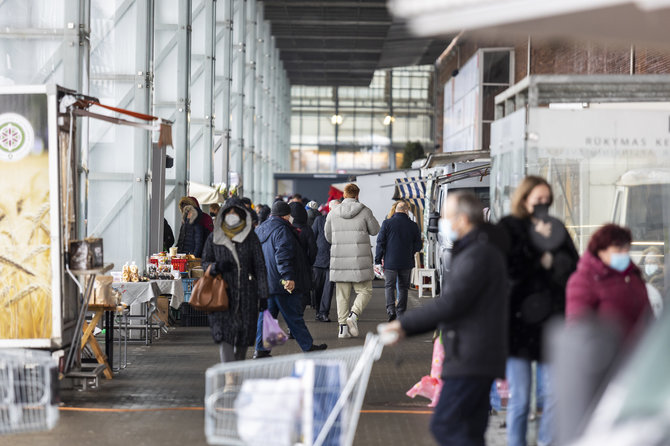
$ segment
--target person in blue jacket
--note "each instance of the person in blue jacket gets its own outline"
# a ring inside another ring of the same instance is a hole
[[[270,218],[255,229],[261,243],[266,265],[268,280],[269,298],[267,302],[267,308],[275,319],[281,311],[291,333],[295,338],[302,350],[306,352],[327,349],[327,344],[316,345],[304,321],[304,312],[302,304],[302,297],[304,293],[309,293],[311,278],[311,271],[300,243],[296,229],[290,224],[291,207],[281,200],[273,204]],[[270,350],[265,349],[262,342],[263,332],[263,319],[261,314],[258,319],[255,358],[270,357]]]
[[[384,267],[386,307],[389,322],[395,320],[397,316],[405,312],[407,308],[407,300],[411,271],[414,266],[414,254],[422,249],[423,243],[418,225],[408,217],[409,207],[408,202],[401,201],[397,204],[394,215],[383,222],[377,238],[375,263]],[[396,288],[398,296],[396,300]]]

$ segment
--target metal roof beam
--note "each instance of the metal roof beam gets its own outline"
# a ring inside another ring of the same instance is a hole
[[[333,7],[356,8],[381,8],[386,9],[386,0],[376,1],[343,1],[335,0],[331,1],[299,0],[279,1],[265,0],[266,7],[318,7],[329,8]]]
[[[277,24],[280,25],[296,25],[319,26],[331,27],[338,26],[389,26],[393,22],[389,19],[379,20],[339,20],[330,18],[316,19],[284,18],[273,18],[269,17],[273,25]]]
[[[353,40],[370,41],[379,41],[383,42],[386,37],[384,36],[371,36],[349,35],[305,35],[301,34],[297,35],[293,34],[280,34],[278,35],[274,34],[278,41],[285,40],[336,40],[349,41]]]
[[[312,53],[316,52],[321,53],[338,53],[361,54],[365,53],[376,54],[381,54],[381,48],[376,49],[364,48],[330,48],[326,47],[320,48],[308,48],[280,47],[281,54],[290,53]]]
[[[293,71],[287,68],[289,78],[294,74],[305,73],[322,73],[326,74],[331,73],[350,73],[369,74],[371,70],[363,68],[322,68],[312,67],[308,68],[295,66],[297,67],[293,67]]]

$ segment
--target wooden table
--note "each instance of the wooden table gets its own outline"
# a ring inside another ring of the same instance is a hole
[[[87,343],[93,352],[98,363],[105,366],[104,375],[108,380],[113,378],[112,370],[109,364],[107,355],[102,350],[97,340],[93,334],[95,328],[103,316],[108,312],[117,312],[117,306],[113,305],[109,305],[88,304],[88,310],[94,313],[93,319],[87,324],[85,320],[82,328],[83,332],[81,340],[81,349],[83,350]],[[106,344],[107,352],[111,352],[111,345],[113,345],[113,331],[110,333],[106,333]],[[113,322],[111,324],[107,323],[106,330],[113,330]]]

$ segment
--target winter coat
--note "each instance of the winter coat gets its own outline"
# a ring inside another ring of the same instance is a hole
[[[190,196],[188,197],[182,197],[179,203],[179,208],[181,211],[186,204],[190,205],[197,209],[202,210],[197,199],[194,197]],[[198,220],[202,226],[206,229],[207,233],[211,233],[213,230],[213,221],[211,216],[203,212],[202,217]]]
[[[578,319],[586,315],[594,314],[605,320],[613,322],[621,329],[621,334],[625,337],[631,334],[638,323],[651,309],[645,283],[637,266],[632,263],[624,272],[617,271],[602,262],[598,257],[587,251],[580,259],[577,270],[569,279],[566,292],[566,317],[568,321]]]
[[[381,264],[383,259],[385,269],[394,270],[407,270],[414,268],[414,254],[422,249],[423,244],[420,231],[417,224],[411,220],[407,214],[400,212],[396,212],[391,218],[384,221],[376,241],[376,251],[375,264]]]
[[[202,256],[203,248],[206,240],[209,234],[206,229],[201,223],[201,218],[205,215],[198,207],[198,216],[193,223],[187,221],[183,221],[180,230],[177,245],[179,253],[192,254],[199,258]]]
[[[164,224],[163,245],[163,249],[164,251],[168,251],[171,246],[173,246],[174,242],[175,242],[174,235],[172,229],[166,219],[164,219]]]
[[[307,220],[307,225],[311,227],[312,227],[314,222],[318,217],[322,215],[319,211],[315,209],[310,208],[306,210],[308,219]]]
[[[504,377],[508,346],[508,320],[507,316],[509,283],[507,278],[505,258],[501,250],[490,241],[487,232],[476,229],[454,244],[450,269],[445,271],[440,297],[429,302],[417,309],[406,312],[400,319],[404,331],[409,335],[421,334],[440,328],[445,352],[442,374],[443,378],[476,376],[498,378]],[[486,279],[482,281],[482,272],[486,272]]]
[[[545,325],[554,316],[563,316],[565,309],[565,288],[569,277],[575,271],[579,256],[569,235],[563,226],[562,229],[565,233],[564,241],[559,247],[552,251],[553,261],[551,268],[547,271],[540,263],[543,251],[535,247],[530,238],[531,218],[521,219],[508,215],[499,222],[498,226],[507,233],[509,240],[509,251],[507,257],[508,273],[511,287],[510,294],[509,328],[510,342],[510,356],[519,357],[532,360],[545,360],[542,349]],[[539,300],[546,304],[548,315],[540,321],[529,321],[525,314]]]
[[[256,232],[262,245],[268,280],[268,287],[270,295],[290,295],[281,283],[282,280],[295,280],[295,288],[292,294],[302,294],[309,293],[311,278],[311,274],[306,257],[301,247],[297,232],[288,221],[276,216],[271,216],[268,220],[257,227]]]
[[[373,259],[370,241],[370,236],[377,235],[380,229],[379,223],[373,215],[371,210],[357,200],[347,197],[343,202],[331,211],[327,217],[324,230],[326,240],[331,243],[330,282],[351,282],[356,283],[374,280]]]
[[[226,236],[220,228],[223,221],[223,214],[231,207],[224,204],[217,216],[214,231],[207,239],[203,254],[203,266],[205,270],[212,264],[215,274],[221,274],[228,285],[229,310],[225,312],[212,312],[208,316],[212,336],[215,342],[224,342],[234,345],[252,346],[255,342],[260,299],[268,298],[267,275],[261,245],[254,231],[251,216],[246,212],[246,227],[231,239]],[[236,206],[240,209],[245,210],[240,206]]]
[[[326,217],[320,214],[315,220],[312,226],[312,229],[316,239],[317,249],[317,255],[313,267],[320,268],[326,269],[330,268],[330,258],[331,244],[325,239],[325,227]]]

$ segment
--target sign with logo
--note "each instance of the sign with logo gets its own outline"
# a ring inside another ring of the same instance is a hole
[[[5,161],[19,161],[32,151],[34,144],[34,131],[32,126],[28,120],[20,114],[14,113],[5,113],[0,115],[0,160]]]

